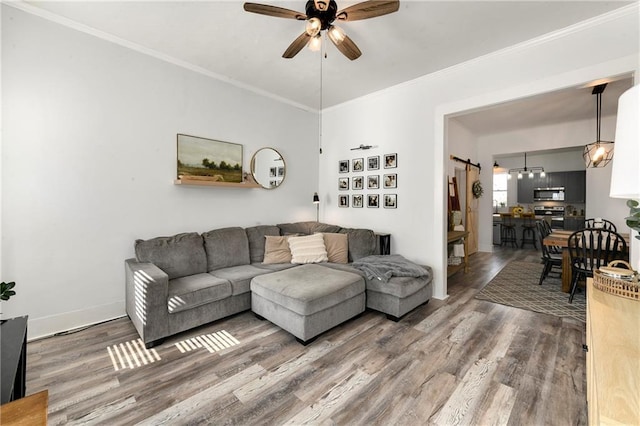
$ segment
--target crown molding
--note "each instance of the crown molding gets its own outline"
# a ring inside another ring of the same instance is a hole
[[[78,22],[31,5],[22,0],[1,0],[3,4],[61,25],[90,35],[166,62],[228,84],[303,110],[317,114],[318,110],[277,95],[272,93],[238,81],[227,76],[215,73],[199,66],[127,40]]]

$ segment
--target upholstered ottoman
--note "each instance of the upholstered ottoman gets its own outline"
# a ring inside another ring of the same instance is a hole
[[[358,274],[337,270],[314,264],[308,264],[281,271],[254,277],[251,282],[251,296],[252,312],[268,320],[294,335],[301,344],[307,344],[312,339],[322,333],[365,311],[365,280]]]
[[[366,289],[367,307],[387,314],[387,318],[397,321],[404,315],[420,305],[427,303],[430,299],[432,294],[432,275],[431,274],[420,277],[392,277],[389,281],[385,283],[376,279],[366,280]],[[426,267],[430,271],[430,267]]]

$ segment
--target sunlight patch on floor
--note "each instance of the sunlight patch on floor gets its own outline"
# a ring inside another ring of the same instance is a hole
[[[224,330],[214,333],[197,336],[175,343],[176,348],[182,353],[184,353],[201,348],[208,350],[211,353],[217,352],[230,347],[240,344],[238,340],[234,338],[231,334]]]
[[[115,371],[128,368],[131,369],[152,363],[161,360],[155,349],[146,349],[144,344],[141,339],[138,339],[106,347]]]

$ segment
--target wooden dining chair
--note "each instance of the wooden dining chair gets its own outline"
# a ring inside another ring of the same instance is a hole
[[[627,244],[623,237],[614,231],[601,228],[588,228],[574,232],[569,236],[567,249],[570,255],[573,275],[569,300],[571,304],[576,291],[578,282],[580,278],[585,279],[588,277],[593,277],[593,271],[603,266],[614,260],[624,259],[627,255]]]
[[[544,280],[552,270],[554,267],[559,268],[559,272],[561,275],[562,263],[562,255],[557,253],[551,253],[549,249],[552,247],[544,245],[544,238],[548,235],[544,219],[536,222],[537,232],[542,252],[542,259],[544,266],[539,281],[540,286]]]
[[[615,232],[617,232],[617,228],[615,224],[614,223],[610,221],[605,219],[601,219],[602,227],[598,229],[604,229],[611,230]],[[584,228],[598,228],[598,226],[595,218],[590,218],[585,220],[585,223]]]
[[[536,225],[539,233],[544,231],[543,238],[547,236],[553,232],[552,228],[548,221],[544,219],[541,219],[536,222],[541,226]],[[562,248],[557,246],[547,246],[547,249],[550,254],[562,254]]]

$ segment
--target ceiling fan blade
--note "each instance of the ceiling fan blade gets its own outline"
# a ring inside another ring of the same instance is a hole
[[[311,37],[305,32],[304,32],[294,40],[289,46],[283,54],[283,58],[292,58],[304,48],[309,41]]]
[[[350,60],[354,60],[361,56],[362,53],[354,42],[348,36],[344,35],[344,39],[340,42],[336,42],[333,38],[329,37],[330,39],[338,49],[342,53]]]
[[[352,21],[366,19],[393,13],[399,10],[399,0],[369,0],[351,6],[337,12],[336,19],[344,21]]]
[[[295,19],[300,20],[306,20],[307,16],[303,13],[284,8],[268,5],[262,4],[252,3],[246,2],[248,3],[244,3],[244,10],[248,12],[283,18]]]

